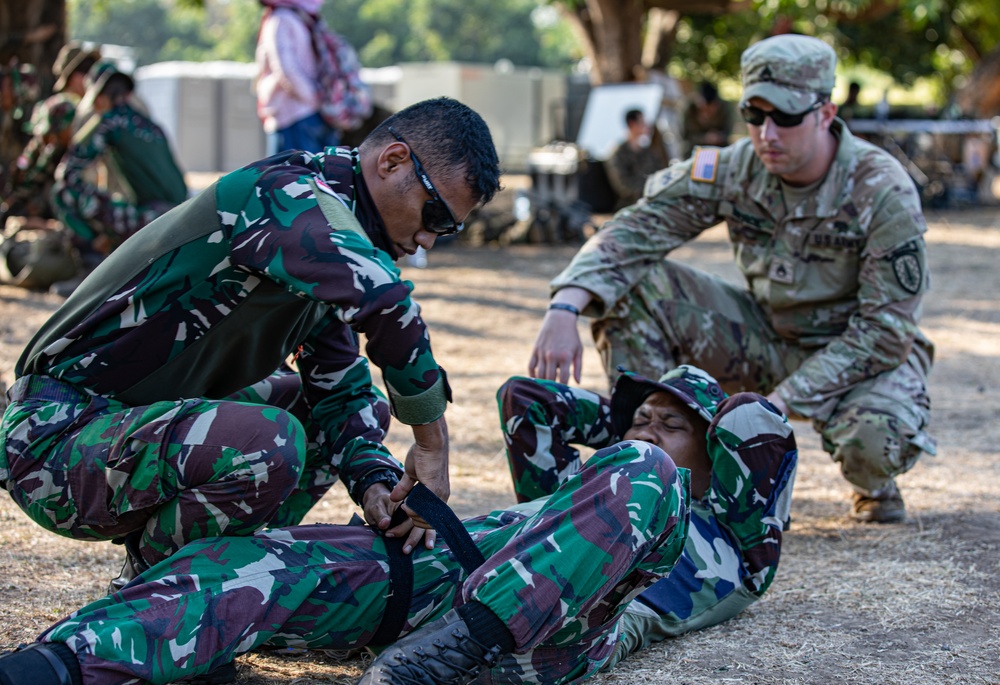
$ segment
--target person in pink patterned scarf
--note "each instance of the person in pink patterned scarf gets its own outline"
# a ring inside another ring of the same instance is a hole
[[[319,79],[320,64],[314,45],[312,32],[320,23],[319,11],[325,0],[259,0],[264,8],[256,48],[257,78],[256,82],[257,110],[267,136],[267,151],[268,155],[291,149],[315,152],[339,143],[339,132],[319,115],[322,94]]]

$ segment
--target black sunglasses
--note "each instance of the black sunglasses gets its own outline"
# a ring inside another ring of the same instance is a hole
[[[409,149],[410,156],[413,161],[415,174],[431,198],[426,201],[422,209],[422,220],[425,230],[436,235],[442,236],[455,234],[463,230],[465,224],[457,222],[452,212],[431,181],[423,166],[414,153],[411,146],[390,126],[388,130],[398,141],[406,145]]]
[[[741,105],[740,112],[742,119],[747,123],[756,126],[760,126],[764,124],[766,118],[770,118],[775,125],[782,128],[794,127],[800,125],[806,116],[819,108],[824,104],[824,100],[819,100],[802,113],[792,114],[776,109],[766,111],[745,103]]]

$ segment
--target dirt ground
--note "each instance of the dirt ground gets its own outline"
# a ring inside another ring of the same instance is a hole
[[[930,215],[928,237],[933,289],[926,301],[922,326],[938,347],[931,389],[934,406],[931,430],[939,442],[938,456],[924,458],[899,481],[911,516],[905,523],[887,526],[858,525],[845,519],[850,493],[807,423],[794,425],[800,446],[800,465],[794,491],[793,518],[776,582],[760,602],[726,624],[658,644],[590,682],[620,685],[663,683],[913,685],[919,683],[1000,684],[1000,339],[1000,213],[996,208]],[[431,326],[435,355],[448,370],[455,397],[448,413],[452,443],[453,506],[460,515],[471,515],[514,502],[500,442],[494,392],[507,376],[525,373],[528,355],[547,300],[547,282],[572,257],[573,247],[514,246],[501,249],[453,244],[435,249],[425,270],[404,267]],[[68,612],[100,596],[121,563],[120,547],[61,539],[30,522],[6,495],[0,495],[0,651],[30,639]],[[365,664],[360,656],[340,663],[330,653],[268,653],[241,657],[239,682],[245,685],[353,683]],[[57,297],[0,286],[0,379],[10,385],[16,358],[34,330],[61,303]],[[736,278],[723,230],[716,228],[674,256],[729,278]],[[338,487],[311,512],[308,521],[346,522],[353,507]],[[587,349],[583,386],[606,391],[594,350]],[[399,430],[389,437],[396,454],[405,454],[405,433]]]

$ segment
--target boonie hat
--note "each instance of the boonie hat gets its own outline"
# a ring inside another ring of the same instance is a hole
[[[127,79],[131,89],[134,89],[134,81],[132,77],[120,71],[115,63],[109,60],[101,60],[94,64],[86,76],[87,90],[78,108],[81,113],[88,113],[92,111],[95,100],[100,94],[111,77],[120,74]]]
[[[762,98],[778,109],[791,114],[804,112],[817,101],[818,96],[826,97],[831,93],[835,84],[836,55],[833,48],[818,38],[793,34],[784,34],[765,39],[756,43],[742,53],[741,66],[743,89],[743,102],[755,97]]]
[[[54,91],[58,92],[65,89],[69,78],[88,57],[96,61],[100,59],[101,55],[99,49],[86,49],[79,41],[70,41],[60,49],[52,68],[53,74],[57,79],[53,87]]]
[[[55,94],[36,106],[32,113],[31,128],[33,135],[43,136],[49,133],[59,133],[65,130],[72,124],[76,109],[76,103],[75,99],[64,94]]]
[[[718,410],[718,406],[727,396],[715,379],[702,369],[689,365],[682,365],[664,374],[658,381],[653,381],[632,372],[624,371],[617,381],[612,392],[610,406],[612,424],[618,436],[623,436],[632,425],[635,412],[650,394],[661,391],[673,394],[708,422],[712,421]]]

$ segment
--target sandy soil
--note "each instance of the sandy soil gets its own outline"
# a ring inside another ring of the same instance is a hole
[[[988,209],[928,216],[933,290],[926,301],[923,326],[938,348],[931,385],[934,408],[931,430],[940,443],[937,457],[926,457],[899,481],[911,516],[906,523],[888,526],[859,525],[845,519],[850,490],[821,448],[808,424],[795,424],[801,452],[791,525],[777,579],[765,598],[727,624],[658,644],[591,682],[621,685],[648,683],[830,684],[1000,683],[1000,398],[1000,268],[1000,227],[997,210]],[[547,282],[573,255],[573,247],[514,246],[501,249],[453,244],[435,249],[425,270],[403,267],[431,324],[435,354],[448,370],[456,399],[448,414],[452,440],[453,505],[460,516],[478,513],[513,502],[497,424],[494,391],[508,376],[525,373],[528,355],[547,300]],[[0,495],[0,650],[29,640],[62,615],[100,596],[121,563],[120,547],[61,539],[30,522],[6,495]],[[365,665],[362,657],[339,663],[331,653],[269,653],[240,658],[240,684],[352,683]],[[35,328],[61,303],[58,297],[0,286],[0,380],[12,383],[14,362]],[[723,231],[715,229],[674,255],[728,278],[736,278]],[[354,508],[338,488],[310,512],[309,521],[345,521]],[[583,386],[602,391],[606,389],[593,348],[587,350]],[[397,430],[389,439],[396,454],[405,454],[405,433]]]

